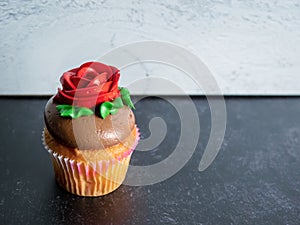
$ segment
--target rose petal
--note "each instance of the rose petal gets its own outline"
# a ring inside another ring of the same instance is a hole
[[[88,97],[94,95],[98,95],[99,93],[108,92],[110,91],[110,89],[112,82],[106,82],[108,83],[101,84],[98,86],[93,86],[84,88],[80,88],[72,90],[63,90],[63,92],[69,96],[82,97]]]
[[[62,85],[64,89],[69,90],[71,90],[76,89],[76,85],[74,85],[71,79],[71,77],[75,74],[72,72],[65,72],[60,79]]]
[[[78,67],[76,68],[74,68],[68,71],[68,72],[72,72],[76,74],[79,69]]]
[[[99,94],[99,92],[100,92],[98,88],[99,88],[97,85],[96,87],[92,87],[79,89],[75,90],[70,90],[62,91],[69,96],[73,96],[77,98],[78,97],[88,97]]]
[[[114,76],[120,72],[117,68],[110,66],[113,72],[109,77],[108,75],[108,80],[111,81],[115,80],[114,79]]]
[[[75,104],[76,106],[77,104],[74,103],[85,102],[89,101],[91,104],[93,101],[94,106],[97,100],[98,95],[97,94],[92,96],[84,97],[78,97],[77,94],[74,98],[74,95],[68,95],[71,93],[67,93],[60,89],[59,88],[58,92],[60,99],[62,99],[64,103],[66,103],[71,105]],[[82,106],[84,105],[81,103],[81,107]],[[80,106],[79,104],[78,106]]]
[[[119,97],[120,93],[118,89],[117,91],[113,92],[111,92],[103,94],[98,95],[97,102],[97,104],[99,104],[103,102],[110,101],[118,97]]]
[[[112,81],[108,81],[110,82],[107,82],[103,84],[102,85],[101,89],[100,94],[110,92],[111,90],[110,91],[111,87],[111,86],[113,82]]]
[[[117,67],[111,66],[110,67],[112,71],[112,74],[117,74],[115,73],[119,72],[119,69],[115,68]]]
[[[87,97],[77,98],[79,97],[70,96],[65,93],[60,89],[58,89],[58,92],[54,99],[55,100],[60,103],[68,104],[83,107],[91,108],[97,105],[106,101],[110,101],[118,97],[119,97],[120,94],[119,90],[118,90],[114,92],[104,93],[106,94],[95,95]]]
[[[83,77],[87,79],[91,79],[90,80],[94,78],[94,77],[98,75],[98,73],[93,68],[89,67],[83,67],[79,69],[77,73],[78,78],[79,77]]]
[[[103,73],[102,73],[98,75],[92,80],[90,82],[88,85],[88,87],[93,86],[99,86],[101,84],[106,82],[107,80],[107,73],[105,72]]]
[[[82,64],[79,69],[83,68],[84,67],[88,67],[94,69],[97,73],[101,74],[99,73],[107,72],[109,76],[111,73],[112,75],[112,70],[110,66],[103,64],[99,62],[89,62]]]
[[[118,82],[120,77],[120,73],[118,73],[114,75],[113,78],[113,82],[111,86],[110,91],[114,91],[118,89]]]
[[[85,78],[81,78],[73,75],[74,76],[70,76],[72,77],[70,78],[73,84],[78,88],[82,88],[86,87],[89,83],[91,81]]]
[[[55,100],[60,103],[72,105],[74,100],[73,96],[69,96],[64,93],[61,89],[58,89],[58,93],[57,94],[54,98],[54,100]]]

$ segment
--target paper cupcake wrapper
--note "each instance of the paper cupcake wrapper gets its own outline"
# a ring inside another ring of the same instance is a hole
[[[57,153],[48,147],[45,141],[45,136],[43,131],[43,136],[42,140],[44,145],[46,149],[50,154],[53,166],[56,179],[60,186],[61,186],[68,191],[74,194],[82,196],[99,196],[107,194],[117,189],[121,185],[125,178],[129,164],[132,153],[136,146],[138,142],[139,138],[139,132],[137,127],[137,136],[135,141],[132,147],[127,151],[123,153],[123,157],[118,157],[117,159],[112,157],[108,159],[91,162],[87,162],[77,161],[64,156]]]

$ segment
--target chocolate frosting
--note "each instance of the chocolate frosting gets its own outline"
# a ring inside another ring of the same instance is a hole
[[[103,119],[96,115],[84,116],[74,119],[67,117],[61,117],[56,109],[56,103],[54,102],[53,97],[47,102],[44,114],[46,127],[51,135],[59,142],[69,147],[77,148],[81,150],[94,149],[103,149],[120,143],[130,135],[135,126],[135,118],[133,112],[127,106],[121,107],[115,115],[110,115]]]

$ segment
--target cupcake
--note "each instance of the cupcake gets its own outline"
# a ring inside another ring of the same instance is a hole
[[[124,181],[132,153],[139,139],[139,133],[132,110],[134,106],[130,98],[130,94],[127,88],[119,87],[118,83],[120,76],[120,72],[117,68],[103,64],[99,62],[87,62],[77,68],[72,69],[66,72],[61,76],[60,81],[63,88],[59,88],[57,94],[51,98],[46,104],[44,113],[45,123],[45,128],[43,134],[43,142],[50,155],[54,169],[56,179],[59,185],[71,193],[82,196],[99,196],[107,194],[118,188]]]

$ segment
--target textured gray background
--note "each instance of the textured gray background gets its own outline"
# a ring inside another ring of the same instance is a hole
[[[0,61],[1,77],[0,94],[50,94],[55,93],[59,83],[58,79],[62,72],[79,65],[84,61],[96,59],[113,48],[135,41],[158,40],[175,43],[186,48],[197,55],[212,71],[221,89],[224,94],[300,94],[300,0],[276,0],[272,1],[252,0],[239,1],[235,0],[209,0],[200,1],[194,0],[154,1],[128,0],[124,1],[114,0],[91,1],[81,0],[28,0],[24,1],[0,0]],[[121,84],[126,85],[140,78],[150,76],[158,76],[173,80],[189,94],[201,94],[201,90],[183,73],[167,66],[150,63],[124,68]],[[142,89],[135,92],[142,94]]]

